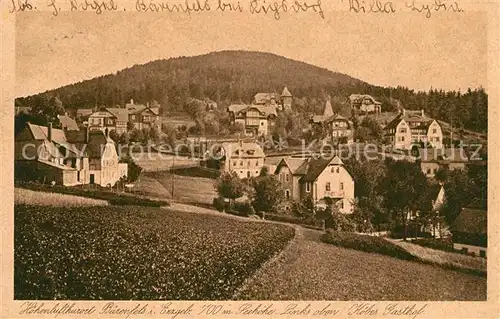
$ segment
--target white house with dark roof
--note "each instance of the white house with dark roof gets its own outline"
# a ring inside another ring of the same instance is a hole
[[[101,108],[90,115],[88,119],[88,125],[91,130],[100,130],[104,132],[108,131],[109,132],[113,130],[118,134],[124,133],[127,131],[128,113],[126,109],[122,108]]]
[[[415,144],[425,143],[429,144],[434,148],[443,148],[443,133],[440,124],[435,120],[426,116],[424,110],[414,111],[402,109],[400,113],[390,122],[384,127],[384,135],[395,149],[403,149],[410,150]]]
[[[232,122],[241,124],[244,128],[245,134],[257,136],[266,135],[269,133],[269,129],[275,124],[275,120],[277,116],[277,107],[272,105],[255,105],[233,104],[228,107],[229,116]]]
[[[127,176],[127,163],[119,163],[114,142],[100,130],[92,131],[88,129],[76,131],[65,131],[53,128],[51,124],[47,127],[28,123],[24,129],[15,137],[15,171],[16,179],[25,180],[35,180],[46,183],[54,182],[61,185],[70,186],[88,184],[97,184],[103,186],[113,185],[123,176]]]
[[[381,107],[382,103],[378,101],[370,95],[364,94],[351,94],[348,99],[349,102],[352,109],[354,109],[364,113],[381,113]]]
[[[149,129],[154,127],[160,130],[161,124],[158,107],[150,107],[148,102],[148,105],[138,104],[134,103],[133,99],[128,103],[126,104],[125,108],[128,113],[128,121],[132,123],[136,129]]]
[[[285,198],[291,201],[300,201],[310,196],[317,207],[327,207],[329,199],[336,205],[342,213],[349,214],[353,212],[354,196],[354,180],[351,174],[347,170],[342,161],[337,155],[332,158],[284,158],[278,165],[275,172],[285,189]]]
[[[215,155],[223,161],[222,170],[225,172],[234,172],[241,178],[247,178],[259,176],[261,170],[264,165],[265,154],[260,145],[254,142],[244,142],[240,140],[239,142],[232,142],[222,143],[219,152]]]

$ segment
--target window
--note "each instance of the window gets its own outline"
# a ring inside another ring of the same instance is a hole
[[[400,131],[400,133],[406,133],[407,131],[407,129],[405,128],[401,128]]]
[[[289,174],[285,174],[285,178],[286,182],[289,182]]]
[[[310,187],[311,189],[311,184],[308,182],[306,182],[306,192],[310,192],[311,191]]]
[[[342,199],[339,203],[339,207],[340,209],[344,209],[344,203]]]
[[[237,162],[236,164],[236,161],[233,161],[233,166],[236,166]]]
[[[131,115],[131,120],[136,120],[136,119],[135,115]]]
[[[434,128],[432,131],[432,133],[435,133],[433,134],[437,133],[437,129]]]
[[[265,125],[264,124],[264,122],[261,122],[261,126]]]
[[[247,178],[250,178],[251,174],[250,171],[247,171]]]
[[[285,194],[286,199],[289,199],[290,197],[290,192],[291,191],[287,190],[286,189]]]
[[[78,171],[77,174],[77,181],[80,181],[80,171]]]
[[[325,186],[325,191],[329,192],[331,190],[331,186],[330,182],[327,182]]]
[[[108,125],[112,125],[113,123],[112,119],[108,119],[107,122]]]
[[[240,166],[243,166],[243,161],[240,161]]]
[[[250,161],[248,161],[248,167],[252,166],[251,165]]]
[[[431,170],[429,167],[427,170],[427,174],[431,174]]]
[[[344,184],[342,181],[340,184],[340,190],[344,190]]]
[[[259,166],[259,161],[257,159],[256,164],[255,166]]]
[[[336,173],[339,173],[339,167],[336,168]]]

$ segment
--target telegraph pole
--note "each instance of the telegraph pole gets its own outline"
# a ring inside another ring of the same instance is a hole
[[[172,160],[171,175],[172,173],[172,189],[171,196],[172,194],[172,199],[174,199],[174,180],[175,176],[174,172],[175,160],[175,156],[176,156],[175,152],[174,152]]]

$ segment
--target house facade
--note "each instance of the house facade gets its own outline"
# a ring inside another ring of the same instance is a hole
[[[351,94],[348,99],[348,101],[352,109],[356,110],[363,113],[381,113],[381,107],[382,103],[376,100],[372,96],[365,94]]]
[[[252,104],[256,105],[269,106],[276,106],[280,110],[284,111],[286,110],[290,110],[292,106],[293,97],[287,87],[284,87],[280,96],[278,93],[256,93],[253,99]]]
[[[311,129],[318,132],[322,132],[324,137],[324,141],[335,143],[345,144],[349,144],[353,143],[354,137],[354,130],[353,123],[346,118],[338,114],[334,114],[330,101],[331,100],[326,100],[324,111],[322,115],[316,115],[311,117],[310,124]]]
[[[421,169],[424,174],[429,178],[434,178],[436,173],[438,170],[446,168],[450,170],[456,170],[454,169],[464,170],[469,162],[468,157],[464,150],[459,148],[428,149],[426,148],[424,149],[419,149],[420,163]]]
[[[100,130],[104,132],[109,132],[113,130],[118,134],[121,134],[127,132],[127,120],[128,122],[127,110],[122,108],[102,108],[97,111],[92,113],[88,118],[88,125],[91,130]]]
[[[300,158],[287,158],[282,160],[278,165],[275,172],[285,189],[285,198],[290,201],[301,201],[307,197],[311,197],[316,206],[321,207],[325,207],[329,204],[329,200],[340,209],[338,210],[345,214],[349,214],[353,212],[354,197],[354,180],[351,174],[347,170],[339,157],[336,156],[330,159],[318,158],[320,159],[308,158],[304,159]]]
[[[221,169],[224,172],[235,172],[239,178],[250,178],[259,176],[261,170],[264,165],[265,154],[262,148],[256,142],[248,142],[238,141],[240,142],[226,143],[222,143],[218,155],[222,162]]]
[[[428,144],[435,148],[439,149],[443,147],[443,133],[440,124],[435,120],[425,116],[424,111],[411,111],[402,109],[400,113],[390,122],[384,127],[384,135],[390,144],[396,149],[409,150],[415,145]]]
[[[97,184],[103,186],[113,185],[123,176],[127,176],[128,167],[126,163],[118,165],[118,159],[114,142],[100,130],[92,131],[88,129],[76,131],[66,131],[55,129],[50,125],[46,127],[28,123],[26,127],[15,137],[15,171],[16,179],[49,183],[54,182],[61,185],[70,186],[89,184]]]
[[[481,210],[468,208],[464,208],[453,223],[450,229],[452,234],[453,246],[454,250],[459,250],[465,253],[483,257],[487,256],[487,210]]]
[[[238,123],[244,127],[244,131],[246,135],[259,136],[266,135],[270,132],[270,128],[274,126],[277,115],[277,107],[272,105],[256,105],[230,105],[228,108],[230,119],[233,123]]]
[[[161,124],[158,107],[150,107],[149,104],[145,105],[141,104],[135,104],[133,99],[130,103],[126,104],[126,109],[128,113],[128,121],[133,124],[134,128],[138,129],[138,130],[155,128],[160,130]]]

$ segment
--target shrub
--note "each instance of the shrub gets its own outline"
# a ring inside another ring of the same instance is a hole
[[[418,228],[420,227],[413,224],[408,224],[407,227],[407,238],[415,237],[416,234],[418,238],[419,237],[422,237],[429,238],[433,235],[427,232],[423,232]],[[403,238],[405,233],[404,229],[404,225],[397,225],[392,228],[392,229],[390,233],[390,237],[396,239]]]
[[[371,253],[376,253],[386,255],[400,259],[409,260],[416,260],[416,257],[415,257],[404,249],[380,237],[365,235],[361,235],[353,233],[334,231],[330,230],[322,236],[322,241],[334,245],[352,249],[359,250]]]
[[[105,206],[98,209],[78,207],[72,208],[16,205],[14,227],[14,298],[24,300],[42,299],[46,300],[61,299],[97,300],[102,299],[127,300],[229,300],[243,283],[245,279],[252,275],[264,262],[283,249],[295,233],[291,227],[267,223],[245,222],[217,216],[210,216],[153,208],[121,207]]]
[[[304,219],[297,217],[288,215],[278,214],[265,213],[264,219],[268,220],[275,221],[294,224],[301,225],[306,225],[314,227],[317,227],[322,229],[322,221],[318,220],[310,219]]]
[[[154,207],[169,206],[169,202],[163,201],[152,200],[145,198],[140,198],[136,197],[120,195],[110,199],[108,202],[112,205],[126,205],[139,206]]]
[[[426,238],[423,238],[419,239],[415,239],[411,240],[411,243],[430,248],[445,251],[451,252],[455,252],[452,240],[448,238],[442,239]]]
[[[220,212],[222,212],[224,210],[225,204],[224,199],[219,197],[217,197],[213,199],[213,207]]]
[[[255,214],[255,211],[253,207],[249,202],[245,202],[241,203],[240,202],[236,202],[234,205],[233,210],[238,212],[239,214],[239,216],[244,216],[246,217],[250,215]]]

